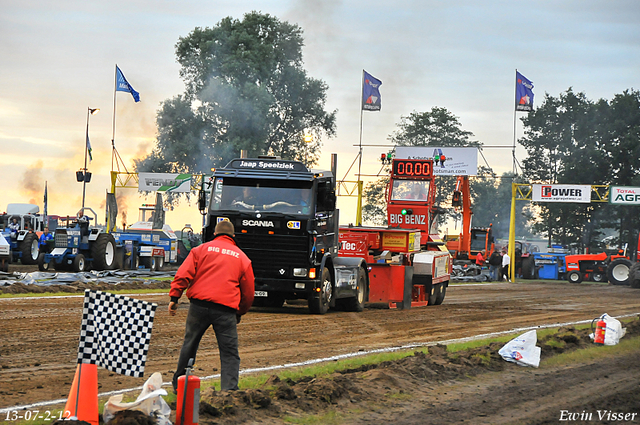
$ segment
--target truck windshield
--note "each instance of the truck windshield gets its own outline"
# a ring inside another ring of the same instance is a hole
[[[210,210],[214,212],[220,210],[255,211],[274,212],[292,214],[309,214],[313,211],[312,186],[313,182],[309,181],[281,180],[262,180],[258,181],[249,179],[223,178],[215,178]]]
[[[428,199],[429,187],[429,181],[421,180],[413,181],[415,180],[394,180],[391,193],[391,200],[425,201]]]

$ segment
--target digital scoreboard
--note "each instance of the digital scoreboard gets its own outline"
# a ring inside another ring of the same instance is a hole
[[[429,179],[432,177],[433,165],[433,160],[429,159],[393,159],[392,168],[392,176],[400,178],[425,179]]]

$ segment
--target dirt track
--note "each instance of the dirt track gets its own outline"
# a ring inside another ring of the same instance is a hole
[[[363,313],[330,312],[323,316],[310,315],[305,304],[286,305],[280,310],[252,309],[239,326],[242,368],[252,368],[296,362],[363,350],[438,341],[523,327],[591,319],[605,312],[616,316],[640,312],[640,291],[628,287],[558,283],[529,283],[451,286],[443,305],[402,311],[367,307]],[[0,408],[62,398],[66,398],[73,378],[82,307],[82,296],[74,298],[0,299]],[[184,303],[175,318],[167,314],[168,295],[135,296],[158,304],[145,376],[157,371],[162,373],[165,381],[169,380],[173,372],[182,340],[187,307]],[[219,361],[213,333],[205,335],[198,354],[196,374],[205,376],[219,373]],[[99,382],[101,392],[139,386],[144,380],[115,375],[100,369]],[[570,375],[576,378],[585,374],[577,368]],[[639,393],[637,367],[635,373],[635,391]],[[624,368],[616,376],[625,377]],[[457,389],[459,395],[466,392],[462,389]]]

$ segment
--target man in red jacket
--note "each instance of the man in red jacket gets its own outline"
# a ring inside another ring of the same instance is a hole
[[[228,221],[221,221],[215,227],[213,240],[192,249],[178,270],[172,283],[170,292],[169,315],[175,316],[178,305],[178,301],[185,289],[190,302],[186,323],[185,336],[176,371],[173,377],[173,388],[177,390],[178,377],[185,374],[189,359],[195,359],[200,341],[209,326],[213,326],[219,348],[221,363],[221,390],[238,390],[240,358],[238,351],[238,342],[237,325],[242,317],[251,307],[254,297],[254,276],[250,260],[237,246],[234,240],[234,225]]]

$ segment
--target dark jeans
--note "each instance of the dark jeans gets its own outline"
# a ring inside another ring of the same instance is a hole
[[[509,281],[510,277],[509,276],[509,265],[507,265],[502,267],[501,276],[500,280],[502,280],[502,278],[503,276],[506,281]]]
[[[191,300],[186,323],[185,336],[176,371],[173,377],[173,387],[177,390],[178,377],[185,374],[189,359],[195,359],[201,338],[210,326],[213,326],[219,349],[221,365],[221,390],[238,390],[240,358],[238,351],[238,345],[237,324],[235,310],[227,307],[215,304],[206,307],[196,300]]]

